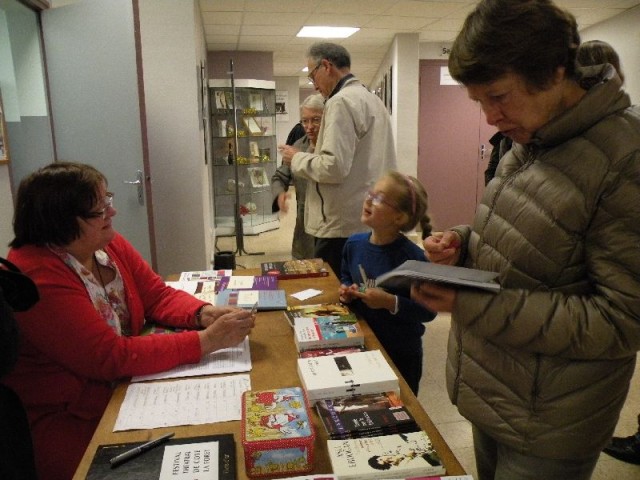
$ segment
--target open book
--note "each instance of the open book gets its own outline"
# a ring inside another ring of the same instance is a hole
[[[377,277],[375,286],[384,287],[409,287],[415,281],[422,281],[448,284],[453,286],[478,288],[496,292],[502,287],[495,281],[499,274],[495,272],[438,264],[414,260],[409,260],[394,269]]]

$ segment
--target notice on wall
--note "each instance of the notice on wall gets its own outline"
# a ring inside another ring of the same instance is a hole
[[[289,122],[288,101],[288,91],[276,91],[276,98],[275,102],[276,110],[276,121],[281,122]]]
[[[460,86],[460,84],[454,79],[453,78],[450,73],[447,66],[442,66],[440,69],[440,85],[445,85]]]

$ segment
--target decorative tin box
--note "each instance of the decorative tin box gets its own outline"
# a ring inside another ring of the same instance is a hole
[[[305,473],[313,470],[313,457],[315,434],[310,418],[308,401],[304,392],[300,387],[286,388],[262,391],[247,391],[242,394],[242,439],[247,476],[254,477],[290,476],[295,473]]]

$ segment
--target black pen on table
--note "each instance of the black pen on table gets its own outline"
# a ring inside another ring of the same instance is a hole
[[[127,451],[120,454],[110,459],[111,468],[114,468],[138,456],[147,451],[148,451],[161,444],[173,437],[176,433],[169,433],[156,439],[140,445]]]

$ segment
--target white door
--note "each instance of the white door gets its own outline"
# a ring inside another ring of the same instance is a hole
[[[148,206],[149,178],[145,152],[146,134],[142,128],[138,72],[137,65],[133,4],[131,0],[85,0],[78,3],[43,11],[42,24],[50,92],[51,112],[58,160],[76,161],[93,165],[107,177],[110,189],[115,195],[114,205],[119,212],[114,221],[115,228],[129,240],[148,262],[155,266],[152,232],[150,226],[151,210]]]

